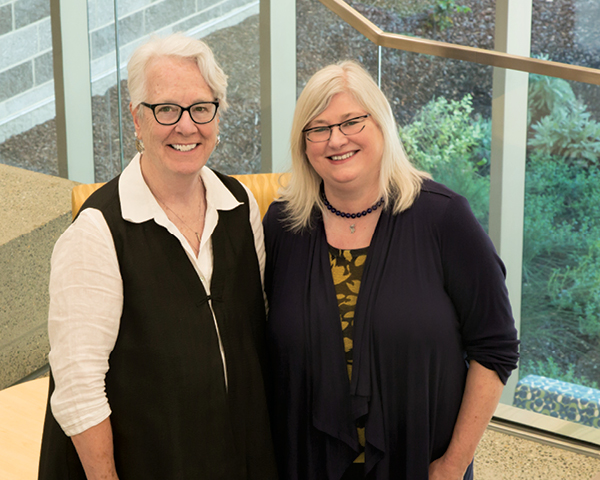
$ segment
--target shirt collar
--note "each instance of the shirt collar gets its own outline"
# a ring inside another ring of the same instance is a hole
[[[153,219],[158,220],[157,223],[163,224],[167,217],[148,187],[142,175],[140,164],[140,154],[137,154],[123,171],[119,180],[119,194],[123,219],[135,223],[141,223]],[[207,210],[232,210],[241,204],[220,180],[214,172],[207,167],[202,167],[200,175],[204,185],[206,194]]]

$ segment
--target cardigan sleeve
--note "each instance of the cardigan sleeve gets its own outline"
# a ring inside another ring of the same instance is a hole
[[[465,198],[455,194],[450,198],[439,225],[439,231],[445,287],[452,300],[458,314],[463,345],[469,360],[475,360],[487,368],[496,371],[501,381],[505,384],[512,370],[516,368],[519,355],[517,334],[505,282],[506,270],[489,237],[475,218]]]

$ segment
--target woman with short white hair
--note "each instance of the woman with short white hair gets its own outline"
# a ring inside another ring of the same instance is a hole
[[[505,269],[491,242],[474,217],[466,200],[413,167],[404,153],[390,105],[367,71],[352,61],[324,67],[309,80],[297,103],[291,135],[292,173],[279,201],[273,202],[264,220],[267,259],[265,286],[269,303],[268,335],[273,391],[270,407],[275,449],[281,478],[288,480],[442,480],[473,479],[472,462],[475,449],[498,403],[503,386],[518,360],[518,342],[505,284]]]
[[[120,175],[95,192],[83,206],[76,220],[57,242],[52,259],[49,320],[51,384],[40,462],[40,479],[184,479],[260,480],[276,478],[262,373],[265,313],[262,283],[265,256],[259,208],[251,193],[236,180],[206,168],[207,160],[219,142],[219,115],[226,107],[226,77],[204,42],[178,34],[163,38],[154,38],[136,50],[129,63],[130,108],[135,126],[138,153]]]

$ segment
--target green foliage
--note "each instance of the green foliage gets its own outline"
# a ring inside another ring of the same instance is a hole
[[[586,376],[575,376],[575,366],[569,363],[566,372],[563,367],[559,366],[551,355],[548,359],[533,361],[529,360],[522,363],[520,367],[520,377],[524,377],[531,374],[541,376],[575,384],[582,385],[597,389],[599,388],[597,382],[589,380]]]
[[[600,164],[600,124],[590,118],[590,113],[586,111],[587,107],[576,100],[568,108],[563,106],[553,109],[550,114],[543,117],[531,127],[534,133],[532,138],[528,141],[528,146],[536,149],[542,155],[563,157],[567,163],[589,166]]]
[[[540,119],[551,114],[557,110],[569,110],[570,106],[576,102],[576,97],[569,83],[563,79],[534,74],[530,74],[529,79],[528,106],[528,124],[536,124]],[[542,59],[548,59],[545,55]]]
[[[454,23],[451,16],[456,13],[467,13],[472,11],[468,6],[457,5],[455,0],[437,0],[432,4],[430,6],[428,16],[428,25],[432,28],[442,31],[452,26]]]
[[[573,255],[573,268],[569,265],[563,268],[554,271],[548,282],[548,291],[552,305],[557,309],[561,316],[572,316],[577,320],[580,333],[585,336],[600,338],[600,242],[597,242],[586,255]]]
[[[600,171],[594,168],[584,168],[564,163],[560,158],[550,156],[531,161],[526,172],[523,267],[522,340],[528,348],[522,352],[524,365],[540,357],[545,358],[548,351],[557,353],[560,361],[573,372],[575,368],[573,360],[582,356],[581,347],[595,349],[600,339]],[[556,372],[530,371],[533,373],[591,386],[582,378],[563,378]]]
[[[532,131],[532,135],[528,143],[529,147],[535,149],[535,154],[532,159],[547,158],[551,156],[562,157],[567,163],[588,166],[600,164],[600,124],[590,118],[590,114],[584,104],[577,100],[569,82],[562,79],[533,74],[529,78],[528,119]],[[543,60],[548,56],[542,56]]]
[[[578,368],[574,360],[581,356],[581,349],[596,348],[600,341],[600,178],[600,155],[596,150],[600,141],[600,128],[586,111],[586,107],[577,102],[568,83],[540,76],[530,95],[531,119],[539,118],[532,127],[526,174],[523,267],[523,310],[522,339],[528,350],[523,352],[522,374],[531,373],[597,388],[598,377],[587,378]],[[416,115],[413,122],[402,129],[401,136],[409,156],[418,167],[431,173],[435,179],[468,198],[477,217],[482,224],[487,225],[488,210],[491,122],[473,114],[472,98],[468,95],[459,101],[449,101],[443,98],[433,99]],[[548,358],[548,352],[554,352],[554,358]],[[558,92],[550,92],[556,86]]]
[[[578,368],[574,360],[582,356],[581,348],[594,349],[600,342],[600,167],[600,125],[591,118],[584,105],[577,101],[569,84],[562,80],[534,75],[530,86],[530,117],[535,123],[531,126],[526,177],[523,266],[523,310],[522,339],[528,350],[523,352],[522,374],[531,373],[597,388],[598,377],[587,378]],[[400,133],[410,158],[418,167],[431,173],[435,179],[468,198],[475,214],[482,224],[487,225],[488,210],[491,122],[473,114],[472,98],[468,95],[458,102],[440,98],[430,101]],[[548,358],[548,352],[553,352],[554,358]]]
[[[524,226],[524,249],[523,258],[526,271],[531,269],[533,260],[540,256],[551,257],[552,261],[566,259],[569,253],[578,249],[587,251],[593,241],[600,238],[600,171],[596,169],[584,169],[568,165],[553,157],[540,158],[530,163],[526,173],[525,211]]]
[[[460,101],[448,101],[442,97],[431,101],[417,114],[413,122],[401,130],[401,137],[409,157],[418,167],[431,173],[435,179],[468,199],[475,214],[482,225],[487,226],[489,205],[489,181],[487,177],[490,154],[491,122],[478,117],[472,118],[472,97],[468,94]]]

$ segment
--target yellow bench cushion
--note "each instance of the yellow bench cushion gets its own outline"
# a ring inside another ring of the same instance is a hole
[[[249,188],[252,192],[257,201],[261,214],[262,219],[272,201],[279,196],[278,191],[281,186],[284,185],[287,179],[287,175],[278,173],[263,173],[259,174],[231,175]],[[74,219],[84,202],[93,192],[105,183],[95,183],[93,184],[83,184],[75,186],[72,190],[71,198],[72,202],[72,215]]]

